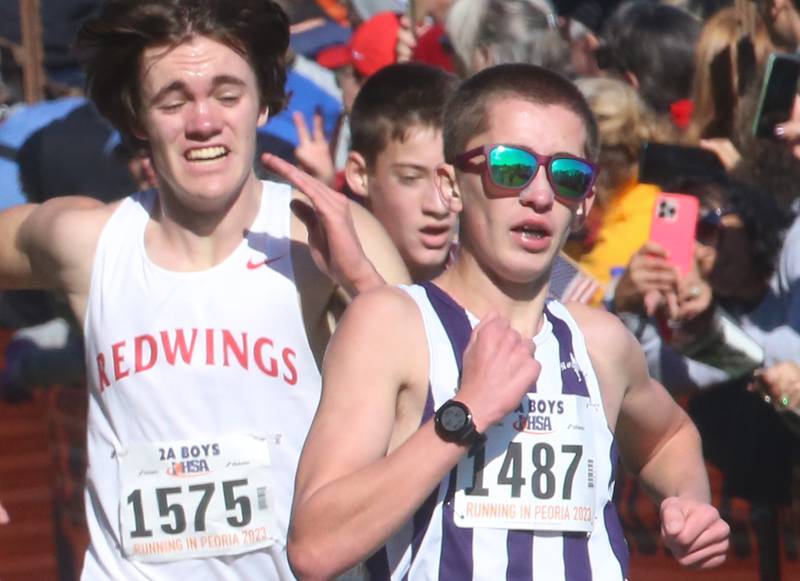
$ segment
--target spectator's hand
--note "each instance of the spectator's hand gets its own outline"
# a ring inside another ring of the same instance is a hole
[[[0,525],[4,525],[9,523],[10,522],[10,518],[7,512],[1,503],[0,504]]]
[[[329,143],[325,138],[323,126],[323,119],[321,114],[315,113],[313,120],[313,131],[309,132],[303,113],[296,110],[293,114],[293,120],[297,131],[299,144],[294,151],[297,160],[301,168],[313,177],[330,186],[334,183],[335,175],[334,163],[331,155]]]
[[[713,296],[713,291],[710,285],[700,274],[695,263],[693,270],[678,281],[677,298],[677,310],[676,315],[671,321],[678,324],[671,325],[672,331],[668,339],[671,345],[680,351],[694,343],[700,338],[706,337],[712,330],[715,310]]]
[[[666,251],[655,242],[648,241],[635,253],[617,284],[613,300],[615,312],[644,312],[651,317],[658,309],[666,308],[670,319],[677,317],[677,293],[678,275],[676,269],[667,260]]]
[[[349,200],[345,195],[332,189],[289,163],[274,155],[266,153],[260,158],[264,166],[281,176],[307,196],[310,204],[298,199],[292,201],[292,209],[305,225],[308,231],[308,240],[311,253],[316,265],[336,283],[355,293],[372,288],[384,282],[364,253],[354,226]]]
[[[800,367],[793,362],[782,362],[762,371],[750,389],[760,391],[767,401],[781,411],[790,410],[800,412]]]
[[[678,309],[676,320],[684,322],[692,321],[702,314],[707,313],[709,309],[713,306],[713,291],[708,281],[701,276],[695,263],[694,269],[684,278],[679,279],[677,296],[678,302]]]
[[[681,565],[695,569],[707,569],[715,567],[723,563],[728,549],[730,528],[714,507],[709,504],[678,497],[670,497],[663,501],[660,508],[661,522],[661,535],[666,545]]]
[[[699,144],[702,148],[712,152],[717,156],[724,167],[727,171],[731,171],[740,162],[742,157],[740,153],[733,144],[730,139],[724,138],[713,138],[709,139],[704,139],[700,140]]]
[[[417,39],[430,29],[430,25],[417,23],[412,23],[408,15],[402,15],[399,20],[400,26],[398,33],[395,54],[398,63],[411,61],[415,49],[417,45]]]
[[[783,141],[790,147],[794,157],[800,160],[800,97],[795,96],[794,103],[791,116],[789,120],[776,126],[775,131],[775,136]]]

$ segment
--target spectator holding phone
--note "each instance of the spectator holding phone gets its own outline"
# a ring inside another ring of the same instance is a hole
[[[755,333],[765,324],[757,315],[759,306],[768,289],[782,243],[782,233],[790,220],[768,193],[739,182],[721,179],[717,181],[687,183],[670,189],[698,195],[701,204],[697,232],[694,269],[686,276],[680,276],[662,247],[648,241],[633,257],[617,285],[608,307],[622,316],[644,343],[653,374],[661,378],[670,390],[679,391],[716,384],[747,371],[735,367],[729,372],[679,355],[674,348],[690,353],[699,346],[697,342],[713,333],[720,323],[719,312],[725,312],[725,319],[735,319],[745,331]],[[665,320],[672,334],[660,332],[652,317]],[[755,368],[760,361],[756,361],[749,369]]]
[[[742,148],[743,159],[731,173],[737,179],[758,185],[769,192],[782,210],[794,216],[794,221],[785,233],[775,273],[761,302],[751,314],[762,323],[750,333],[765,349],[767,366],[789,360],[800,365],[800,220],[798,216],[797,185],[800,181],[800,149],[795,135],[800,125],[800,109],[796,100],[790,120],[778,126],[783,134],[781,141],[749,138]],[[749,124],[745,114],[740,131],[749,135],[752,125],[752,114]],[[741,103],[755,112],[755,100],[750,97]]]
[[[768,345],[760,343],[757,337],[770,325],[758,308],[767,292],[781,246],[783,231],[789,219],[768,192],[731,179],[713,182],[676,185],[669,189],[697,195],[701,203],[697,232],[695,269],[684,277],[679,276],[663,249],[649,242],[635,255],[617,286],[611,307],[642,342],[650,370],[673,394],[692,393],[688,408],[703,437],[705,456],[723,471],[726,492],[756,502],[788,502],[791,458],[785,451],[792,446],[790,435],[769,406],[745,389],[753,371],[770,358]]]
[[[692,91],[693,110],[691,120],[686,131],[685,142],[691,145],[698,145],[715,153],[729,171],[740,161],[741,156],[734,142],[735,126],[740,105],[741,95],[756,88],[758,75],[773,48],[765,25],[751,4],[745,4],[743,8],[739,4],[719,10],[708,19],[703,26],[696,48],[695,69]]]

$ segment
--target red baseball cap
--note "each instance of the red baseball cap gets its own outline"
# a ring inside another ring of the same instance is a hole
[[[399,17],[396,13],[388,11],[379,13],[363,23],[355,30],[349,44],[330,47],[320,52],[317,56],[317,62],[323,66],[333,69],[340,68],[350,63],[361,76],[368,77],[384,67],[396,62],[396,48],[398,32],[400,28]]]

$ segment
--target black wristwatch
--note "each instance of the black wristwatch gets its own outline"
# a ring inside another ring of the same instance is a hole
[[[438,435],[445,441],[461,444],[471,447],[485,441],[485,436],[476,429],[470,410],[466,405],[458,401],[448,400],[437,411],[435,415],[435,428]]]

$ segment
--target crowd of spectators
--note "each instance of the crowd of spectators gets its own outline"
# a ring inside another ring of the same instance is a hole
[[[439,83],[446,91],[454,75],[463,78],[497,63],[524,62],[548,67],[577,82],[600,124],[601,154],[593,215],[564,247],[577,273],[592,283],[580,298],[618,314],[644,346],[652,374],[687,405],[704,438],[707,459],[724,471],[727,493],[779,512],[794,503],[795,526],[800,519],[800,498],[791,493],[800,458],[800,222],[796,191],[800,169],[800,104],[769,140],[754,138],[750,130],[770,53],[796,51],[800,42],[800,2],[793,0],[416,0],[278,0],[290,17],[292,35],[287,80],[289,106],[258,130],[258,151],[276,154],[355,199],[376,199],[362,183],[375,177],[374,154],[354,142],[356,165],[351,150],[351,117],[357,137],[363,135],[373,93],[359,100],[359,91],[373,75],[401,61],[418,63],[420,82]],[[97,10],[102,0],[41,2],[49,99],[33,104],[22,102],[21,78],[12,51],[0,50],[0,209],[27,201],[37,202],[69,194],[84,194],[107,202],[155,185],[146,152],[123,140],[82,95],[83,79],[70,45],[79,22]],[[6,352],[6,366],[0,373],[0,391],[6,399],[23,399],[35,386],[82,383],[81,325],[69,318],[60,298],[41,293],[5,292],[0,295],[0,326],[17,330]],[[664,250],[648,239],[655,204],[661,190],[699,198],[694,267],[685,277],[676,271]],[[718,156],[726,175],[675,175],[671,184],[642,182],[638,173],[641,148],[652,142],[702,148]],[[19,43],[18,14],[8,1],[0,9],[0,36]],[[403,218],[391,213],[382,219],[403,254]],[[431,73],[429,66],[445,70],[447,77]],[[441,220],[455,231],[454,216]],[[415,78],[413,68],[395,74]],[[431,181],[436,163],[423,178]]]

